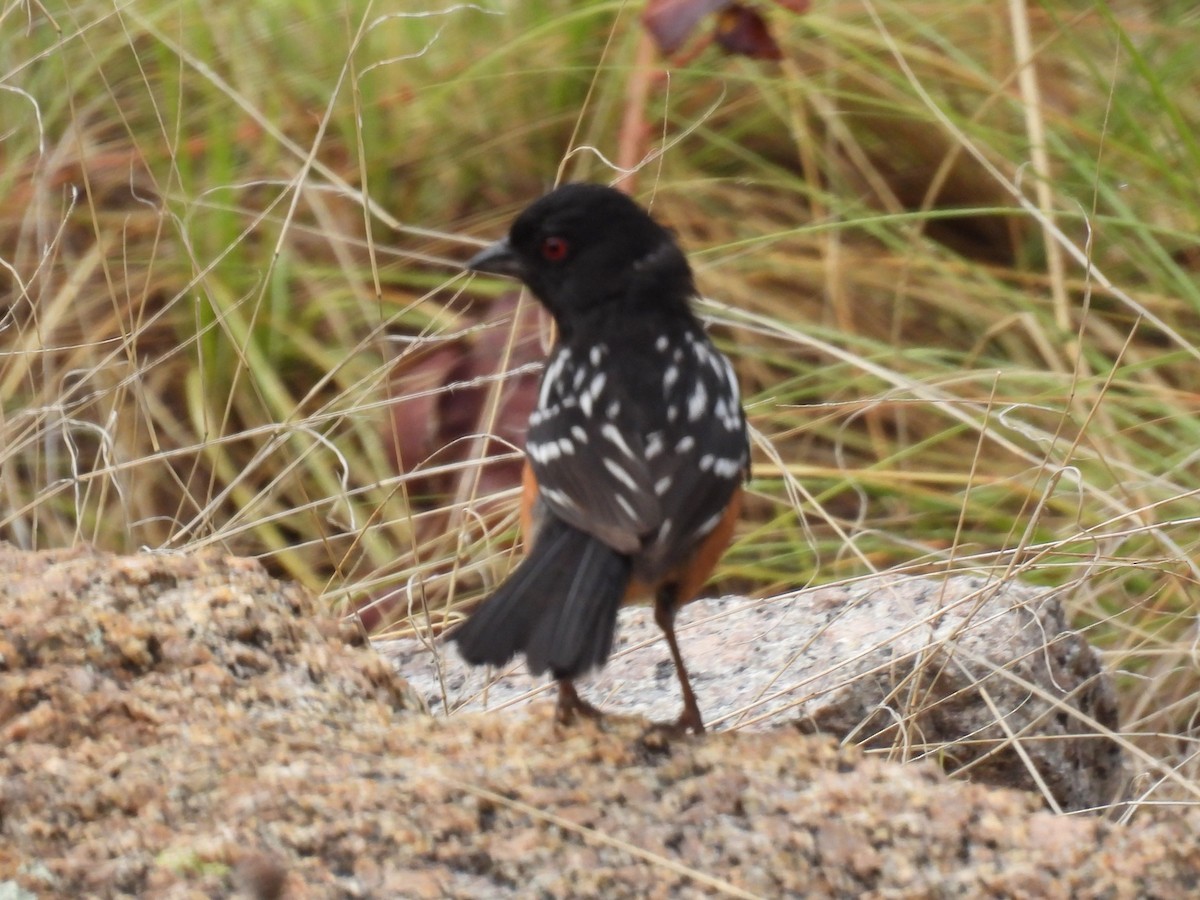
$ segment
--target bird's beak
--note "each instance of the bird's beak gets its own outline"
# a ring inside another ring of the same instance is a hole
[[[507,238],[490,245],[471,258],[465,265],[466,269],[484,273],[521,278],[524,272],[524,268],[519,258],[513,250]]]

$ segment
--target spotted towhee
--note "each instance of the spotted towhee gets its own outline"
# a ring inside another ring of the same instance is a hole
[[[669,232],[626,195],[601,185],[567,183],[530,205],[515,221],[508,236],[468,261],[468,269],[520,278],[554,317],[558,339],[547,360],[527,435],[522,524],[529,552],[512,574],[451,637],[468,663],[501,665],[522,652],[534,674],[549,670],[559,684],[558,719],[569,722],[576,713],[597,714],[576,692],[571,680],[605,663],[611,651],[619,606],[644,594],[653,595],[656,621],[666,635],[685,701],[676,729],[702,732],[704,726],[673,631],[676,610],[696,596],[731,537],[749,464],[748,438],[737,380],[728,359],[716,349],[689,306],[696,293],[689,264]]]

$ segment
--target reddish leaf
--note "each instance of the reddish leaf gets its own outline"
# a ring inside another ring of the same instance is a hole
[[[803,14],[809,11],[811,4],[810,0],[772,0],[775,4],[797,14]]]
[[[537,305],[529,300],[521,310],[521,315],[512,326],[487,328],[476,340],[470,353],[463,356],[448,375],[447,384],[462,383],[494,376],[509,339],[510,327],[518,330],[509,361],[509,371],[540,361],[545,357],[540,340]],[[496,416],[490,430],[499,440],[487,439],[480,454],[484,458],[511,453],[513,447],[523,448],[529,417],[535,406],[540,375],[537,371],[507,377],[502,385]],[[490,385],[482,384],[442,393],[438,409],[440,423],[438,437],[446,443],[481,432],[487,423],[483,421]],[[479,496],[484,496],[520,484],[523,459],[487,462],[481,470],[478,483]],[[492,302],[487,317],[493,321],[517,314],[518,293],[512,291]],[[464,457],[470,444],[460,441]]]
[[[490,385],[485,382],[496,375],[496,365],[503,355],[510,327],[519,329],[509,362],[510,371],[542,359],[536,304],[527,302],[517,323],[488,328],[471,339],[464,338],[409,352],[394,366],[389,385],[391,421],[388,436],[398,469],[417,476],[409,481],[410,498],[419,505],[438,504],[454,493],[456,475],[444,473],[436,477],[419,477],[422,470],[466,460],[472,451],[472,437],[484,431],[483,415]],[[484,464],[480,474],[479,496],[519,484],[521,460],[493,461],[489,458],[523,445],[528,417],[535,403],[538,373],[527,372],[504,379],[496,419],[490,431],[502,440],[487,440],[479,453]],[[496,323],[517,313],[516,293],[504,295],[491,303],[484,314]]]
[[[489,495],[520,484],[522,459],[498,459],[523,445],[529,417],[536,403],[539,371],[512,372],[544,359],[537,303],[530,301],[518,310],[518,294],[512,291],[481,307],[480,314],[463,321],[486,321],[490,326],[470,336],[408,348],[394,365],[387,385],[390,419],[386,435],[397,467],[407,475],[408,498],[415,509],[435,511],[420,518],[419,537],[446,533],[446,503],[462,486],[462,479],[474,477],[476,459],[479,467],[475,511],[487,516]],[[403,615],[411,598],[402,586],[367,596],[356,609],[368,632]],[[494,422],[485,421],[487,399],[513,329],[515,336]],[[476,437],[486,431],[495,436],[479,441]],[[455,470],[454,463],[469,463],[464,469]]]
[[[408,472],[421,465],[436,448],[434,442],[437,420],[438,393],[460,356],[467,351],[464,341],[455,341],[410,353],[394,366],[388,386],[391,420],[388,427],[393,459],[399,471]]]
[[[699,23],[708,14],[723,9],[729,5],[730,0],[649,0],[642,15],[642,20],[663,55],[671,55],[683,45]]]
[[[758,12],[741,4],[730,4],[718,14],[714,38],[723,49],[732,54],[744,55],[752,58],[777,60],[782,58],[782,51],[771,35],[766,22]]]

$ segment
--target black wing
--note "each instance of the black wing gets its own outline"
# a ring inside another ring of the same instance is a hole
[[[736,379],[727,359],[716,350],[701,330],[658,336],[651,347],[563,346],[553,354],[544,373],[538,406],[531,418],[527,441],[528,458],[539,483],[541,500],[549,511],[622,553],[633,555],[638,573],[652,578],[671,568],[715,525],[745,473],[749,458],[746,432]]]

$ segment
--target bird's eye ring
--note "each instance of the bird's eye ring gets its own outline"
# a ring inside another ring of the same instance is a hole
[[[568,254],[569,248],[568,242],[563,238],[556,236],[550,236],[543,240],[541,246],[541,253],[544,259],[550,262],[559,262],[565,259]]]

